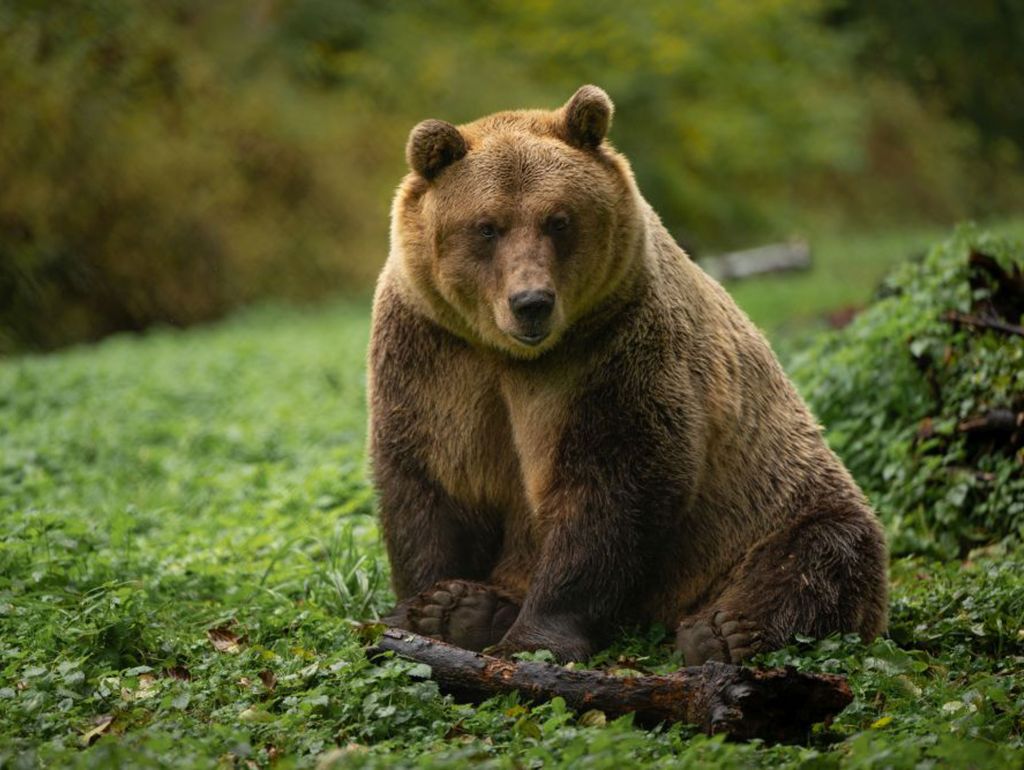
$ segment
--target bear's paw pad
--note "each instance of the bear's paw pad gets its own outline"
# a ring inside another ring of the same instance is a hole
[[[459,580],[446,580],[438,583],[409,602],[406,608],[406,621],[402,626],[416,633],[432,637],[466,649],[480,651],[498,642],[512,624],[518,613],[518,606],[501,591],[482,584]]]
[[[721,609],[710,614],[683,620],[678,628],[676,646],[683,654],[686,666],[699,666],[708,661],[714,661],[737,664],[756,653],[760,644],[761,634],[756,624],[739,613]]]

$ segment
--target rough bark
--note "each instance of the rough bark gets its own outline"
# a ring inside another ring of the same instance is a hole
[[[679,722],[696,725],[709,734],[728,733],[731,738],[741,740],[758,738],[773,742],[803,741],[814,723],[828,722],[852,701],[851,692],[843,676],[801,673],[793,669],[757,669],[711,662],[699,667],[684,668],[668,676],[620,677],[589,670],[570,670],[561,666],[541,662],[511,661],[473,652],[398,629],[388,628],[370,651],[371,657],[390,650],[402,657],[428,665],[441,690],[462,700],[477,701],[498,694],[518,692],[532,702],[561,697],[576,711],[598,709],[611,718],[632,712],[640,725]]]

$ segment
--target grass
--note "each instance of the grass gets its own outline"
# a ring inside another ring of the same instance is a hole
[[[473,708],[442,699],[415,667],[397,660],[371,667],[354,624],[386,609],[391,599],[364,466],[364,358],[369,307],[343,304],[311,312],[264,308],[212,327],[113,338],[99,345],[0,363],[0,767],[442,767],[478,763],[494,767],[735,767],[846,768],[1019,767],[1024,760],[1024,549],[979,550],[965,564],[911,557],[894,562],[891,631],[869,645],[852,638],[801,642],[760,661],[848,674],[857,699],[827,731],[817,731],[801,746],[738,745],[704,737],[683,726],[644,732],[623,720],[578,719],[557,701],[530,707],[504,697]],[[635,629],[597,662],[638,655],[647,668],[664,671],[676,666],[664,629]]]

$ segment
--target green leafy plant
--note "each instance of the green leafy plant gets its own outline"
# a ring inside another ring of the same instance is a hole
[[[886,519],[896,552],[930,552],[944,556],[963,555],[973,547],[1024,534],[1024,387],[1024,337],[1011,329],[1020,325],[1024,303],[1024,283],[1016,288],[1024,253],[1021,243],[996,238],[966,226],[919,261],[906,262],[881,288],[881,298],[842,331],[825,335],[794,358],[791,371],[828,431],[828,438]],[[1007,274],[1002,290],[992,282],[991,275]],[[1005,418],[1000,428],[990,426],[994,414]]]

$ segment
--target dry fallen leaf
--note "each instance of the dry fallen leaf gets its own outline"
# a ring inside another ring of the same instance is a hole
[[[337,747],[329,750],[319,755],[317,763],[317,770],[329,770],[340,765],[342,762],[346,762],[353,754],[361,754],[367,751],[367,747],[356,743],[350,743],[343,748]]]
[[[607,722],[605,712],[595,709],[586,712],[580,716],[579,723],[584,726],[593,727],[601,727],[605,726]]]
[[[610,675],[625,678],[644,676],[644,672],[634,668],[624,667],[615,667],[613,668],[607,669],[606,673]]]
[[[207,630],[207,636],[216,650],[227,653],[234,654],[240,652],[244,644],[244,639],[235,633],[232,629],[231,625],[226,625]]]
[[[139,700],[150,697],[154,694],[154,690],[156,686],[156,676],[150,673],[144,673],[138,676],[138,687],[134,690],[122,687],[121,694],[122,699],[129,701]]]
[[[109,715],[98,716],[94,722],[94,727],[82,735],[81,739],[81,744],[86,747],[91,745],[109,730],[114,720],[113,715]]]
[[[269,670],[261,670],[258,675],[264,686],[268,691],[272,691],[275,689],[277,680],[275,674]]]
[[[265,723],[273,721],[274,717],[263,708],[256,706],[252,706],[245,709],[239,713],[239,721],[255,723]]]
[[[192,677],[190,672],[186,667],[178,665],[180,666],[173,666],[165,669],[164,673],[167,677],[181,681],[191,681]]]

